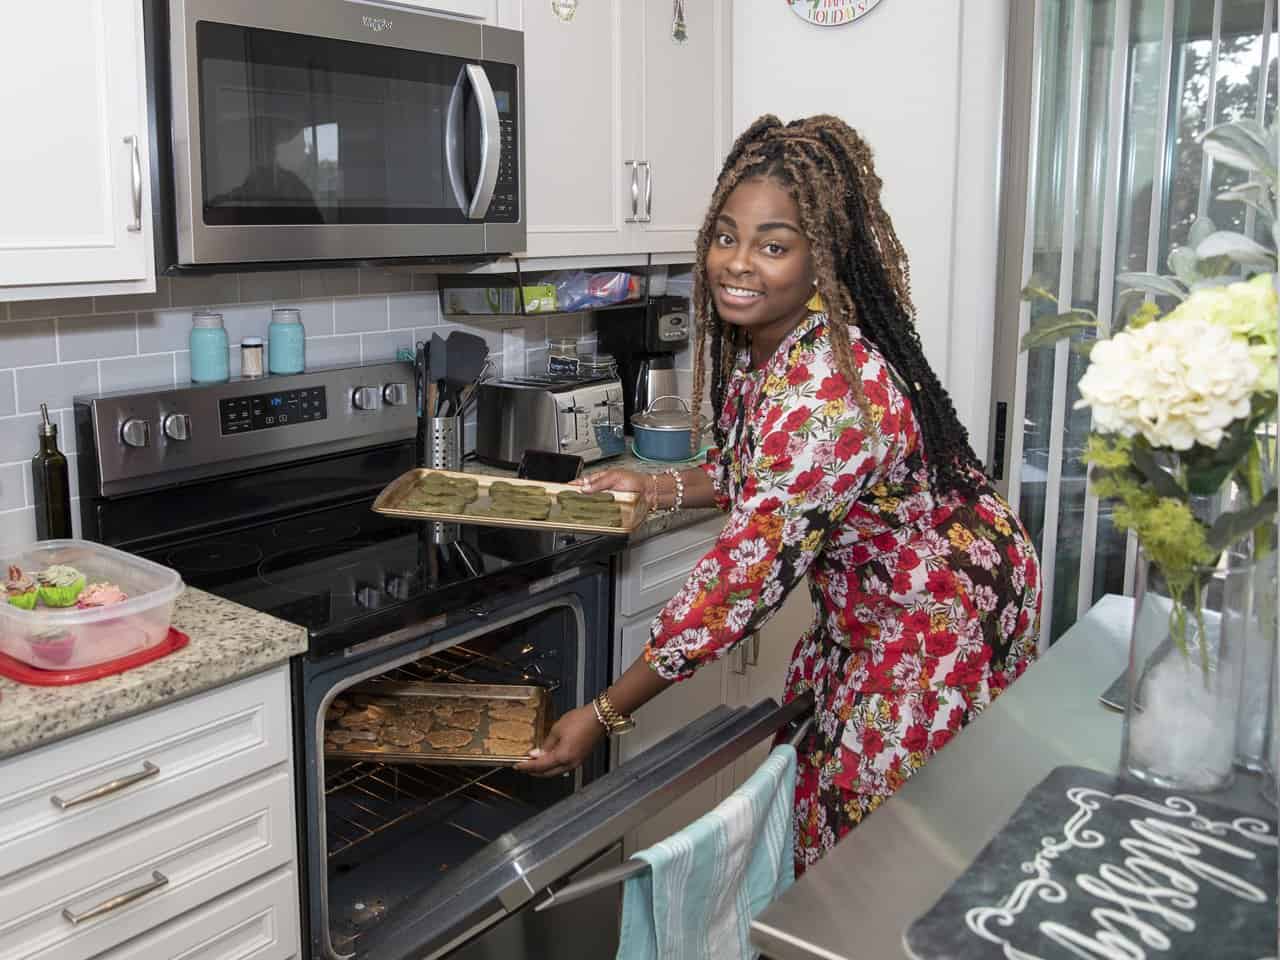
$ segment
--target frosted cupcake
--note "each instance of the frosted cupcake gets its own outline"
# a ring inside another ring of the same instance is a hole
[[[119,603],[128,599],[127,594],[116,585],[111,583],[101,582],[88,585],[79,596],[75,605],[80,608],[94,608],[107,606]]]
[[[4,592],[9,604],[24,610],[30,610],[35,607],[38,597],[38,589],[34,580],[24,574],[17,565],[9,565],[7,573],[8,578],[4,586]]]
[[[85,586],[86,581],[84,575],[75,568],[64,565],[52,565],[37,573],[39,600],[49,607],[68,607],[74,604]]]

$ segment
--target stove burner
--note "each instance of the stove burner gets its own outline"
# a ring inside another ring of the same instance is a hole
[[[344,551],[335,555],[333,544],[310,545],[274,554],[262,561],[258,568],[258,575],[266,583],[303,593],[314,593],[321,584],[335,595],[357,595],[370,584],[383,582],[380,567],[371,557],[349,558],[345,552],[375,546],[373,542],[351,541],[343,543]],[[300,567],[313,567],[304,571]]]
[[[179,571],[210,573],[222,572],[256,564],[263,556],[256,545],[227,540],[218,540],[198,543],[174,550],[167,555],[164,562]]]
[[[329,544],[357,537],[361,531],[358,523],[330,517],[306,516],[279,523],[273,526],[271,532],[274,538],[285,541],[305,541],[308,545]]]

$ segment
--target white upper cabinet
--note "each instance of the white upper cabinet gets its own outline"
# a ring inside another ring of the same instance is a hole
[[[0,300],[39,297],[38,285],[127,283],[120,292],[154,290],[141,4],[133,0],[44,0],[35,18],[7,12],[0,24],[0,115],[3,119],[5,148],[0,158]]]
[[[499,19],[499,8],[504,5],[503,0],[375,0],[375,5],[384,6],[428,13],[449,15],[494,25],[501,25]]]
[[[580,4],[571,20],[565,23],[553,11],[549,0],[526,0],[524,16],[525,54],[525,95],[527,254],[538,257],[629,252],[631,230],[623,221],[621,172],[624,158],[623,80],[621,55],[623,6],[635,0],[595,0]]]
[[[674,4],[669,0],[583,0],[567,23],[553,12],[550,0],[524,0],[528,256],[538,257],[690,252],[730,137],[730,0],[684,0],[686,41],[678,44],[672,37]]]
[[[678,43],[673,36],[675,4],[669,0],[635,0],[627,4],[628,20],[624,35],[635,40],[623,47],[630,61],[623,72],[636,80],[636,100],[627,121],[637,128],[642,207],[639,229],[633,238],[633,250],[649,253],[692,251],[724,157],[731,145],[730,36],[730,3],[719,0],[682,0],[686,40]]]

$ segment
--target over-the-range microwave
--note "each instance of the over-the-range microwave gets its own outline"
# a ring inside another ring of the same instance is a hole
[[[145,0],[157,256],[162,272],[321,262],[424,261],[483,257],[521,251],[525,244],[522,32],[360,0]]]

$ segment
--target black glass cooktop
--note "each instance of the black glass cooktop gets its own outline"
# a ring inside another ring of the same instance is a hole
[[[589,560],[604,559],[618,548],[617,538],[402,520],[371,512],[369,499],[265,522],[144,551],[141,555],[176,569],[187,584],[308,628],[314,650],[345,646],[437,617],[492,603],[495,596]]]

